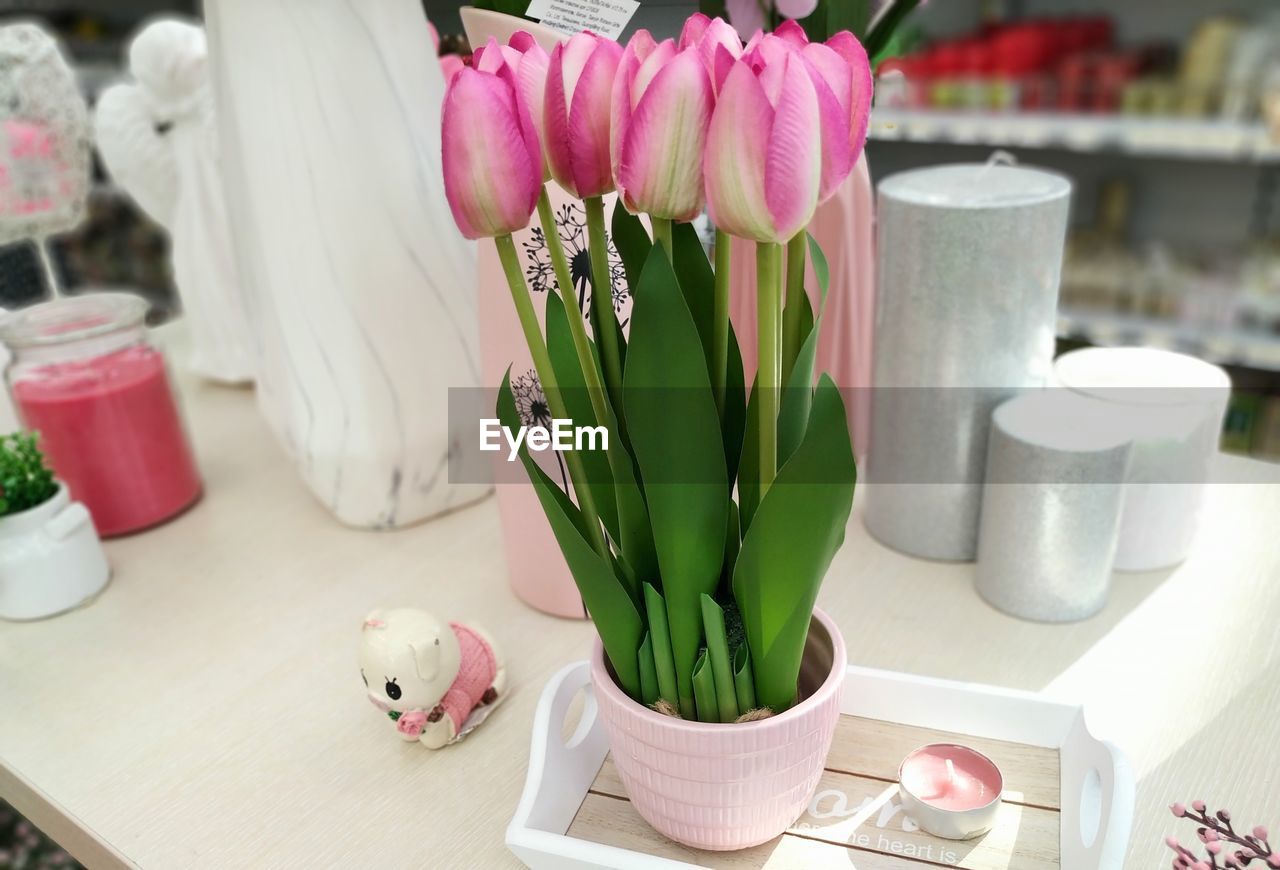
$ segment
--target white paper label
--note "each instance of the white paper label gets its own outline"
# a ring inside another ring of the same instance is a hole
[[[532,0],[527,10],[526,15],[557,31],[572,35],[584,30],[611,39],[618,39],[640,5],[639,0]]]

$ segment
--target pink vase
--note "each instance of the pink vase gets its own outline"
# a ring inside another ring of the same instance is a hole
[[[875,296],[874,247],[874,191],[864,153],[847,180],[830,200],[820,206],[809,229],[823,250],[829,264],[831,280],[815,367],[817,373],[828,372],[844,392],[856,455],[865,456],[869,430],[870,390],[872,379],[872,348]],[[756,268],[754,243],[735,241],[732,263],[731,316],[742,350],[746,380],[749,385],[756,371]],[[816,311],[819,300],[817,282],[810,263],[805,283]]]
[[[840,714],[847,659],[843,638],[833,621],[821,610],[814,611],[799,680],[802,693],[809,692],[797,705],[777,716],[747,724],[708,724],[664,716],[636,702],[619,689],[607,667],[600,639],[595,640],[592,662],[593,690],[618,774],[636,811],[658,832],[686,846],[711,850],[737,850],[761,844],[781,834],[801,815],[818,785]]]
[[[575,584],[534,491],[521,467],[504,462],[505,453],[496,453],[497,498],[510,586],[525,603],[556,616],[583,618],[587,616]],[[482,383],[495,390],[510,366],[510,378],[524,425],[549,424],[543,396],[495,247],[487,241],[479,245],[477,268]],[[574,297],[584,313],[590,298],[585,206],[551,182],[549,191],[562,242],[574,276]],[[465,7],[459,10],[472,48],[482,46],[491,36],[504,44],[516,30],[526,30],[549,52],[564,36],[532,22],[491,11]],[[548,287],[555,287],[555,275],[536,214],[532,226],[513,235],[540,319],[544,313]],[[567,471],[552,452],[533,454],[552,479],[568,488]],[[619,256],[610,249],[615,292],[626,290]],[[615,306],[625,331],[630,312],[630,300],[620,295]],[[606,222],[610,220],[616,196],[605,197]]]

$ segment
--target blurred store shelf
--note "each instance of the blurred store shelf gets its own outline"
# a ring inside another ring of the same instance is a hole
[[[1210,119],[1088,115],[1053,113],[989,113],[876,107],[872,114],[868,136],[876,140],[988,145],[994,147],[1062,148],[1083,152],[1114,151],[1133,155],[1215,161],[1247,161],[1259,163],[1280,163],[1280,145],[1271,140],[1263,123]]]
[[[1221,365],[1241,366],[1271,372],[1280,372],[1280,335],[1263,331],[1240,328],[1224,328],[1214,329],[1131,315],[1061,310],[1058,319],[1058,336],[1101,346],[1140,345],[1184,352]]]

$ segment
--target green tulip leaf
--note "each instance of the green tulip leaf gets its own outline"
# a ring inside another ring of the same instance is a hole
[[[701,593],[713,593],[719,583],[728,513],[728,483],[721,429],[701,342],[670,263],[662,247],[653,247],[635,290],[630,346],[623,391],[633,450],[644,484],[664,596],[667,602],[671,637],[682,709],[693,703],[691,673],[701,643],[702,625],[699,600]]]
[[[819,286],[820,292],[820,308],[824,307],[830,284],[830,271],[827,259],[820,245],[812,234],[806,233],[810,257]]]
[[[697,232],[690,223],[674,223],[672,229],[673,263],[686,304],[695,324],[703,349],[710,378],[713,347],[715,275]]]
[[[780,465],[785,463],[799,445],[804,435],[812,403],[815,360],[821,322],[821,317],[815,322],[807,294],[803,294],[800,299],[802,310],[802,334],[806,337],[799,351],[781,399],[778,423],[778,460]]]
[[[759,505],[742,542],[734,574],[733,589],[748,640],[758,703],[780,712],[795,700],[800,663],[817,592],[844,537],[853,501],[856,470],[843,401],[833,381],[825,374],[819,381],[803,441],[787,461]]]
[[[547,292],[546,297],[545,324],[547,345],[562,400],[574,426],[596,426],[602,423],[595,417],[567,319],[565,306],[557,293]],[[607,531],[615,540],[620,538],[618,512],[607,452],[601,450],[584,450],[579,453],[598,513]],[[610,421],[602,421],[607,427]]]
[[[628,286],[634,288],[638,286],[640,276],[653,244],[641,218],[628,212],[624,206],[616,205],[613,211],[611,226],[611,238],[622,262]]]
[[[730,325],[728,337],[726,368],[726,388],[724,400],[724,410],[721,421],[728,481],[731,489],[739,471],[747,422],[747,397],[744,382],[744,368],[741,353],[734,330]]]
[[[577,507],[522,447],[519,455],[589,613],[595,622],[610,662],[623,689],[633,698],[641,698],[641,686],[637,655],[645,634],[643,619],[623,579],[618,576],[615,564],[599,555],[589,542],[583,517]],[[502,425],[513,429],[521,424],[510,386],[509,369],[498,393],[497,412]]]

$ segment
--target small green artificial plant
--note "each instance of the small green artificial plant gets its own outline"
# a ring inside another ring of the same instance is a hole
[[[16,514],[42,504],[54,496],[57,490],[57,484],[38,447],[35,433],[19,433],[0,437],[0,517]]]

